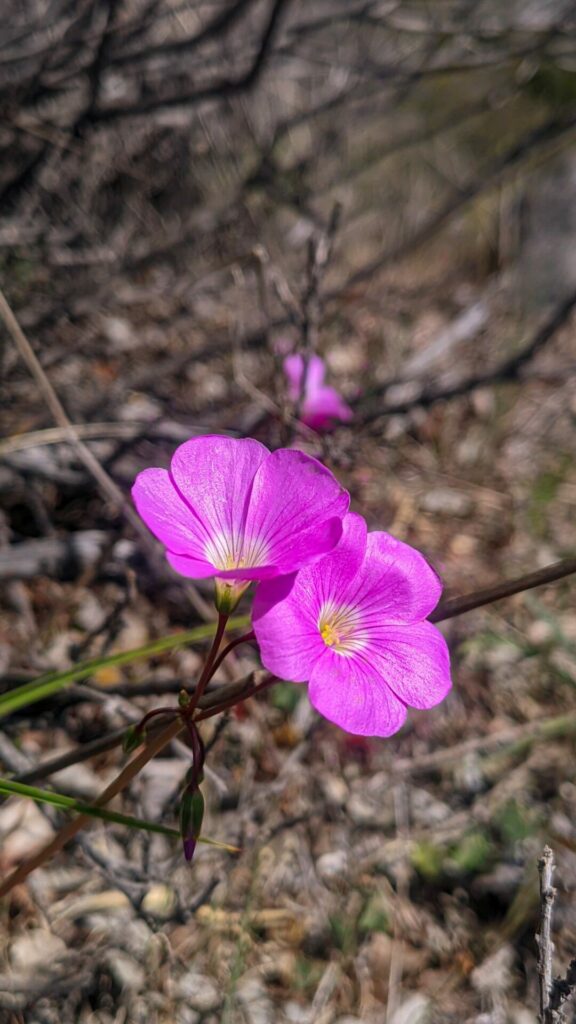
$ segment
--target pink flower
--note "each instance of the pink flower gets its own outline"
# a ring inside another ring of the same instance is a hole
[[[329,429],[335,421],[349,422],[353,415],[352,410],[335,389],[324,384],[325,366],[323,359],[314,353],[309,359],[300,417],[303,423],[315,430],[322,431]],[[291,401],[297,402],[300,396],[305,363],[302,354],[292,354],[284,360],[284,369],[288,382],[288,395]]]
[[[349,497],[328,469],[312,458],[298,451],[280,450],[271,453],[265,446],[252,439],[235,439],[212,435],[192,439],[179,446],[173,456],[169,471],[157,468],[145,469],[136,479],[132,493],[138,512],[152,533],[165,545],[167,558],[172,567],[183,576],[197,578],[216,576],[230,580],[262,579],[292,572],[314,561],[334,547],[342,535],[342,520],[348,509]]]
[[[441,702],[451,687],[448,647],[442,635],[431,623],[424,621],[438,601],[442,589],[438,577],[418,551],[382,532],[368,533],[362,517],[350,513],[345,517],[343,537],[336,549],[315,564],[291,576],[261,583],[256,593],[253,612],[253,625],[264,666],[285,680],[308,681],[311,704],[326,718],[357,735],[388,736],[399,730],[406,718],[407,707],[429,708]]]

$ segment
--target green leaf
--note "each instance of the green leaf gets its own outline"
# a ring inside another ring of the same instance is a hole
[[[494,813],[493,821],[500,833],[502,839],[506,844],[511,845],[521,841],[538,832],[541,824],[536,814],[511,797],[507,802],[496,809]]]
[[[136,829],[164,835],[179,839],[180,835],[178,830],[156,823],[115,812],[83,802],[69,796],[4,779],[0,779],[0,793],[27,798],[39,803],[45,803],[66,811],[89,815],[92,817]],[[206,837],[199,837],[199,842],[217,847],[232,852],[239,852],[238,848]]]
[[[157,655],[184,645],[192,644],[213,637],[216,627],[216,622],[196,627],[191,630],[164,637],[140,647],[80,663],[62,672],[48,673],[20,686],[8,691],[0,696],[0,718],[5,717],[16,710],[44,699],[73,683],[85,679],[101,669],[110,666],[120,666]],[[250,621],[249,616],[239,616],[228,620],[227,631],[246,628]]]
[[[390,906],[380,893],[375,893],[368,900],[360,916],[358,923],[358,928],[361,934],[366,935],[371,933],[378,932],[390,934],[392,931],[392,921],[391,917]]]
[[[301,685],[288,682],[279,682],[274,686],[271,696],[271,701],[274,707],[281,711],[288,713],[292,713],[295,709],[303,694],[303,689]]]
[[[495,851],[494,847],[487,836],[482,831],[474,831],[467,834],[453,850],[450,857],[451,861],[460,872],[474,874],[487,869]]]
[[[444,852],[441,848],[426,840],[415,844],[411,852],[411,862],[418,873],[425,879],[429,881],[435,881],[439,878],[443,871],[444,865]]]

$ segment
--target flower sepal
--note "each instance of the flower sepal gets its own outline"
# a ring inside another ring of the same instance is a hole
[[[215,581],[215,605],[218,612],[224,615],[229,615],[233,613],[237,606],[241,598],[250,585],[251,581],[231,580],[219,578],[217,577]]]
[[[138,725],[132,725],[125,731],[122,743],[123,752],[127,754],[131,753],[139,747],[143,743],[146,738],[146,730]]]

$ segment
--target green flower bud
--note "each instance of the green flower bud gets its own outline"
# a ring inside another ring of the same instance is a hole
[[[125,732],[122,745],[124,753],[130,753],[139,747],[144,741],[146,737],[146,730],[140,728],[136,725],[132,725]]]

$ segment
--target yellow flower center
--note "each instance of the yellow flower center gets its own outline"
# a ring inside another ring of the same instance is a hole
[[[231,537],[222,535],[211,539],[206,545],[205,550],[206,558],[219,570],[231,570],[257,566],[266,564],[269,558],[269,551],[267,543],[257,539],[247,540],[243,536]]]
[[[331,647],[340,643],[340,636],[332,624],[326,622],[321,629],[321,635],[326,645]]]
[[[360,628],[360,617],[358,612],[355,608],[348,606],[337,606],[332,602],[328,602],[321,610],[318,622],[318,629],[325,644],[339,654],[349,656],[364,646],[366,638],[365,631]]]

